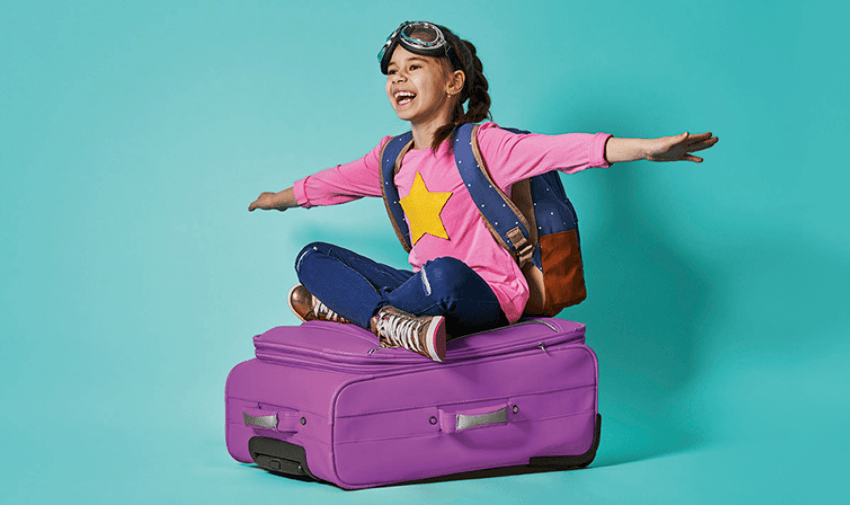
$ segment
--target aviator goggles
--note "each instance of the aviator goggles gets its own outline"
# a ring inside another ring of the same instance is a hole
[[[393,51],[399,44],[407,50],[413,53],[426,56],[444,56],[448,58],[455,70],[462,70],[463,66],[454,49],[445,37],[443,31],[436,25],[423,21],[405,21],[388,37],[386,42],[377,55],[382,73],[387,74],[390,61]]]

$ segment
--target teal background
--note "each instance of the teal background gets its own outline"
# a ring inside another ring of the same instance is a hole
[[[4,503],[222,503],[284,501],[295,503],[652,503],[792,503],[840,501],[847,465],[850,250],[848,239],[848,44],[841,34],[849,10],[832,2],[437,1],[424,2],[0,2],[0,490]],[[429,19],[448,25],[477,45],[491,85],[495,121],[544,133],[605,131],[628,138],[712,130],[721,140],[702,164],[634,162],[563,178],[580,215],[590,299],[561,316],[588,323],[588,341],[599,354],[603,436],[597,459],[589,470],[345,492],[334,487],[279,478],[229,459],[224,443],[223,387],[229,368],[252,356],[251,336],[277,325],[297,322],[285,306],[296,252],[310,240],[329,240],[400,267],[406,261],[377,199],[306,211],[247,213],[247,205],[263,190],[281,190],[308,173],[362,156],[385,135],[406,129],[389,108],[374,55],[389,33],[403,19]]]

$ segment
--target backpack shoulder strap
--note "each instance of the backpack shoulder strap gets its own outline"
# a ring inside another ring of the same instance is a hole
[[[477,138],[478,124],[467,123],[458,127],[455,132],[453,148],[456,163],[462,179],[478,210],[495,239],[513,255],[521,268],[531,260],[537,244],[536,230],[528,221],[520,210],[502,190],[494,182],[479,149]],[[524,133],[519,130],[508,129],[515,133]]]
[[[409,231],[400,202],[398,190],[394,182],[394,176],[400,168],[402,159],[405,153],[409,151],[413,143],[412,132],[407,132],[393,138],[383,145],[381,152],[381,182],[382,194],[386,209],[392,225],[401,244],[408,253],[411,249],[411,244]]]

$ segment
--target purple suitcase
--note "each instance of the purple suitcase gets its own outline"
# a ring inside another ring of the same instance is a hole
[[[239,364],[231,371],[226,384],[226,440],[229,453],[238,461],[255,464],[269,471],[326,481],[347,489],[371,487],[486,469],[524,465],[558,468],[586,467],[594,459],[599,440],[601,419],[597,409],[598,364],[594,352],[584,344],[585,325],[555,318],[541,318],[449,341],[445,363],[438,363],[402,348],[379,348],[377,337],[356,325],[327,322],[307,322],[298,327],[277,327],[255,337],[256,358]]]

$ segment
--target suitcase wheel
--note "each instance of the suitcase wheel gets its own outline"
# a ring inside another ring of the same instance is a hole
[[[319,481],[309,470],[306,460],[306,451],[302,446],[266,437],[252,437],[249,441],[249,451],[252,458],[258,466],[271,472],[284,474],[290,476]]]

